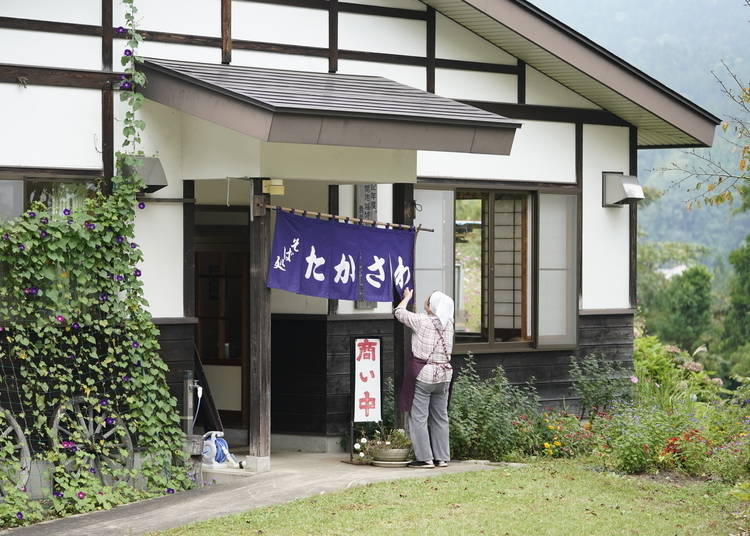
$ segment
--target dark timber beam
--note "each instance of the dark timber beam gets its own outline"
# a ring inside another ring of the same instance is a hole
[[[231,28],[231,10],[232,0],[221,0],[221,36],[222,58],[222,64],[231,64],[232,51]]]
[[[410,332],[406,326],[394,319],[393,323],[394,351],[394,396],[398,396],[409,361],[412,357]],[[393,186],[393,222],[408,225],[414,225],[414,184],[396,183]],[[395,420],[397,428],[404,428],[404,415],[396,410]],[[412,274],[412,288],[416,289],[416,281],[415,274]],[[400,300],[394,295],[394,308]],[[409,305],[410,310],[414,311],[414,303]]]
[[[328,24],[329,36],[329,73],[336,73],[338,69],[338,19],[339,5],[338,0],[329,0],[328,10],[329,18]]]
[[[433,7],[427,6],[426,34],[426,92],[435,93],[435,80],[436,58],[436,12]]]
[[[72,69],[55,68],[10,64],[0,64],[0,83],[15,83],[23,85],[40,85],[97,89],[105,89],[120,80],[118,73]]]
[[[103,70],[112,72],[113,68],[113,0],[102,0],[102,60]]]
[[[270,253],[271,229],[270,212],[261,208],[254,216],[250,224],[250,271],[249,322],[248,327],[250,344],[249,367],[244,371],[247,376],[249,409],[249,425],[248,429],[249,445],[249,463],[251,471],[269,471],[270,464],[271,370],[271,325],[270,290],[266,285],[266,272]],[[262,179],[253,179],[254,190],[256,198],[262,198],[254,206],[270,204],[270,195],[262,193]]]
[[[630,264],[629,279],[629,288],[631,308],[636,308],[637,302],[637,251],[638,223],[637,214],[638,208],[637,203],[629,203],[629,260]],[[638,159],[637,152],[638,146],[637,139],[637,127],[632,126],[629,130],[629,174],[633,176],[637,176],[638,170]]]

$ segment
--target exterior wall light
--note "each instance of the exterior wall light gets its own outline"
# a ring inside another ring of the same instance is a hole
[[[642,186],[640,185],[636,176],[626,175],[614,172],[604,172],[602,175],[602,207],[620,207],[637,202],[645,197]]]
[[[159,158],[153,157],[136,157],[138,162],[135,166],[140,176],[144,181],[145,185],[143,192],[152,193],[157,191],[167,186],[167,180],[165,172]],[[125,166],[124,172],[129,174],[128,166]]]

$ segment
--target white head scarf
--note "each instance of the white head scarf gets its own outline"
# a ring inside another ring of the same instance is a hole
[[[431,312],[438,317],[443,328],[445,328],[449,321],[453,321],[454,309],[454,300],[440,291],[434,291],[430,296],[428,302],[428,306]]]

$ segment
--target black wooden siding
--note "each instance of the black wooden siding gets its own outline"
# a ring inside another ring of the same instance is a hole
[[[302,434],[306,433],[322,435],[326,433],[326,336],[327,330],[326,317],[322,315],[292,315],[272,314],[271,364],[271,428],[273,432]]]
[[[177,400],[177,407],[175,408],[179,415],[183,414],[184,391],[184,380],[186,371],[194,372],[194,349],[195,323],[189,319],[153,319],[160,332],[158,339],[161,347],[159,354],[168,367],[166,379],[170,392]]]

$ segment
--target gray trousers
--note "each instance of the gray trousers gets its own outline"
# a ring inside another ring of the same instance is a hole
[[[449,437],[449,426],[447,409],[449,388],[450,382],[438,383],[434,384],[416,381],[415,395],[409,417],[409,431],[415,456],[418,461],[442,460],[446,461],[450,460]]]

